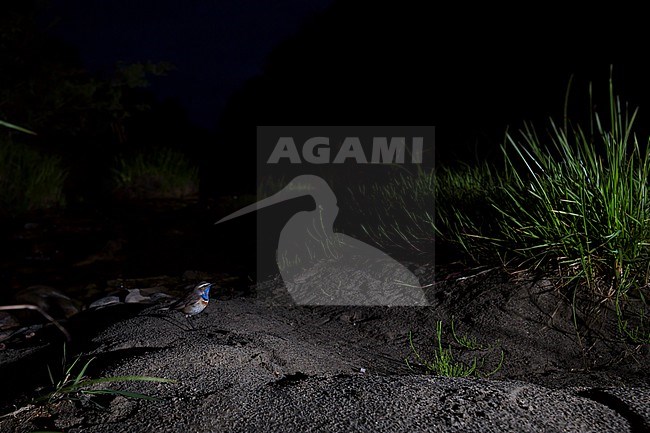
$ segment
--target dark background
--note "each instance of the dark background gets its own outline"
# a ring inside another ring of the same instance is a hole
[[[241,194],[256,192],[256,125],[434,125],[436,129],[436,164],[498,160],[506,128],[516,130],[529,120],[543,130],[551,116],[561,122],[568,82],[574,76],[567,110],[573,122],[585,121],[593,108],[607,115],[608,81],[612,65],[616,89],[631,106],[641,106],[637,130],[644,145],[648,132],[646,111],[650,105],[649,68],[646,64],[645,23],[634,23],[645,16],[638,11],[592,10],[568,11],[565,7],[528,5],[529,10],[460,4],[454,7],[437,3],[384,3],[347,0],[290,1],[126,0],[8,0],[0,8],[0,119],[35,130],[37,137],[0,129],[38,152],[59,156],[68,174],[65,187],[66,207],[1,221],[0,284],[18,290],[33,284],[48,284],[94,300],[87,287],[105,288],[107,280],[164,274],[178,276],[191,269],[240,272],[246,285],[260,244],[275,246],[281,225],[255,233],[255,219],[272,220],[267,212],[278,212],[278,222],[314,205],[306,197],[279,209],[270,209],[215,226],[213,222],[245,205]],[[154,154],[163,147],[183,152],[200,170],[201,200],[174,212],[119,202],[111,188],[111,171],[118,155]],[[358,180],[357,166],[347,175],[336,180],[351,184]],[[594,97],[590,105],[588,86],[592,81]]]
[[[254,190],[255,126],[280,124],[363,125],[435,124],[438,163],[496,158],[506,128],[517,129],[529,120],[544,128],[549,117],[561,119],[568,82],[574,76],[569,108],[573,120],[582,120],[589,111],[588,84],[594,82],[595,106],[605,107],[611,64],[617,91],[634,106],[649,102],[648,71],[640,51],[633,51],[643,41],[635,38],[633,24],[623,33],[614,25],[620,17],[609,9],[596,17],[550,6],[526,11],[458,6],[455,10],[432,2],[427,8],[406,2],[383,4],[370,2],[323,0],[313,2],[291,1],[148,1],[52,0],[48,2],[12,1],[13,8],[36,11],[38,28],[56,49],[52,55],[92,76],[106,76],[116,62],[170,62],[174,68],[165,77],[150,77],[151,85],[139,94],[152,106],[150,110],[126,121],[127,142],[105,142],[99,151],[86,140],[71,139],[57,150],[74,162],[98,166],[96,170],[82,170],[74,179],[87,188],[99,186],[87,180],[115,153],[126,148],[166,146],[184,150],[201,168],[203,194],[210,196]],[[40,131],[44,141],[55,136],[45,129]],[[10,118],[22,121],[19,111]],[[87,160],[88,154],[101,155]]]

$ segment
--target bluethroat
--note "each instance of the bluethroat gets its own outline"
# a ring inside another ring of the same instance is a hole
[[[209,294],[212,284],[204,281],[195,286],[181,299],[170,306],[169,308],[180,311],[187,316],[192,316],[201,313],[207,306],[209,302]]]
[[[194,329],[193,324],[189,321],[189,317],[199,314],[206,308],[209,303],[209,294],[212,284],[204,281],[192,287],[185,296],[172,304],[168,307],[162,309],[165,310],[176,310],[184,313],[189,325]]]

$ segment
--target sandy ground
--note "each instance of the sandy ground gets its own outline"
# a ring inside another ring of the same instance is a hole
[[[161,399],[153,401],[107,396],[100,401],[107,408],[101,410],[87,403],[64,401],[48,409],[34,408],[0,420],[0,431],[132,432],[291,431],[597,431],[650,432],[650,380],[644,368],[650,359],[648,347],[623,343],[610,332],[611,317],[596,322],[580,315],[580,335],[573,326],[572,310],[549,281],[491,273],[458,281],[439,282],[427,288],[430,307],[294,307],[274,305],[273,296],[279,289],[276,281],[258,288],[259,298],[221,298],[218,292],[204,313],[191,319],[194,330],[180,314],[159,311],[158,306],[121,305],[79,315],[68,324],[75,338],[69,350],[96,357],[87,373],[92,377],[123,375],[147,375],[175,379],[174,384],[128,382],[111,386],[116,389],[141,392]],[[47,383],[46,364],[59,362],[60,345],[34,342],[29,345],[7,348],[0,353],[0,380],[4,388],[0,405],[5,413],[22,406],[36,385]],[[435,330],[437,321],[443,321],[443,347],[451,347],[457,359],[469,362],[476,358],[483,378],[446,378],[430,375],[421,360],[433,358],[436,347]],[[474,337],[478,350],[464,350],[451,336],[452,317],[457,336]],[[422,359],[417,360],[409,343],[409,334]],[[428,270],[420,269],[418,277],[426,282]],[[502,368],[486,378],[499,364],[503,355]]]

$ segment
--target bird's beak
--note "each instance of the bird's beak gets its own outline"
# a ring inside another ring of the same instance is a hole
[[[308,185],[300,184],[296,182],[292,181],[280,191],[273,195],[243,208],[219,220],[214,224],[218,224],[235,218],[266,207],[270,206],[298,197],[305,195],[311,195],[311,190]]]

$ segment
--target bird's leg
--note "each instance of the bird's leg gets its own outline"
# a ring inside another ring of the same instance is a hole
[[[194,331],[196,330],[195,326],[193,324],[190,319],[190,315],[185,315],[186,321],[187,321],[189,325],[191,330]]]

